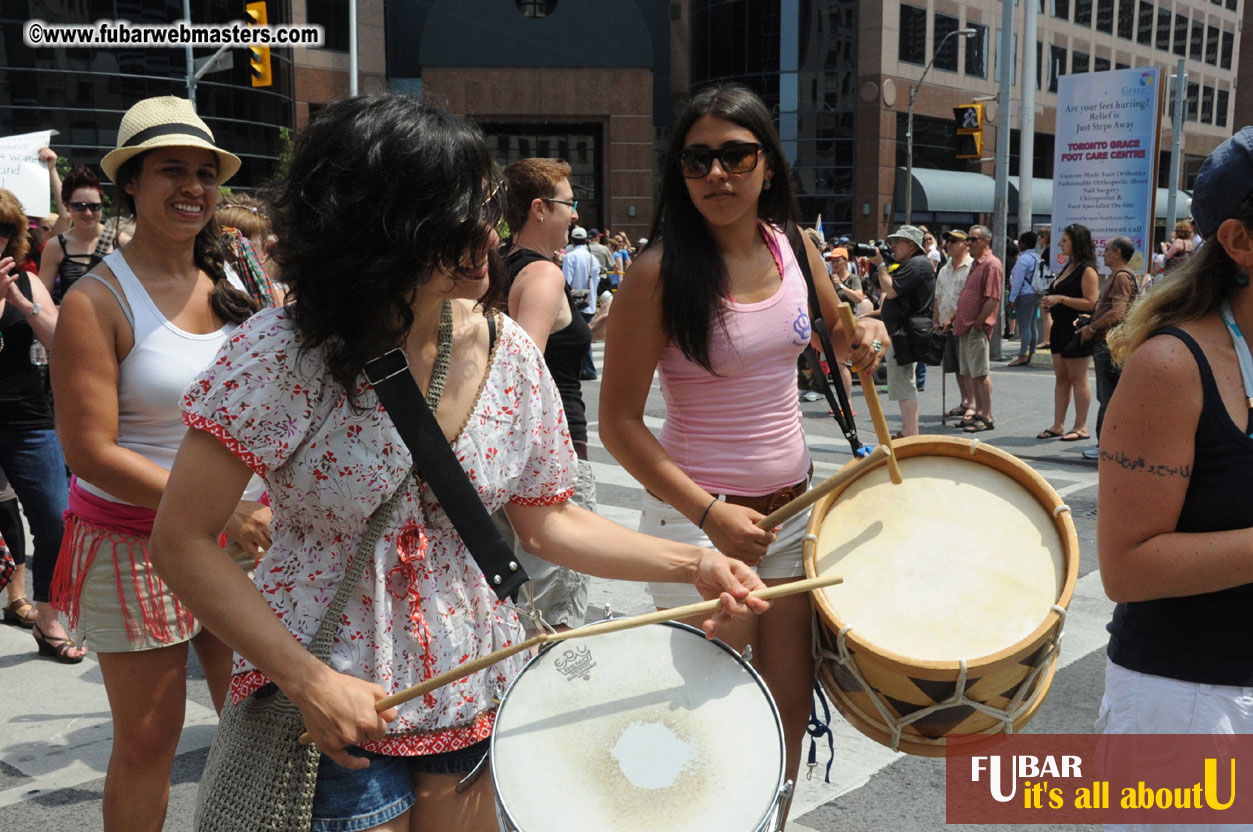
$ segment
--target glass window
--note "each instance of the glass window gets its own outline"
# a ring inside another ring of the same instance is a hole
[[[1212,65],[1218,65],[1219,41],[1219,29],[1215,26],[1208,26],[1206,34],[1207,38],[1205,52],[1205,62]]]
[[[1203,123],[1209,124],[1213,123],[1214,93],[1214,88],[1207,85],[1202,88],[1201,109],[1200,121]]]
[[[1135,40],[1136,18],[1136,0],[1121,0],[1119,5],[1118,24],[1118,37],[1128,40]]]
[[[958,18],[936,12],[933,23],[933,43],[936,50],[934,57],[934,68],[956,73],[958,65],[958,37],[947,37],[958,30],[959,24]]]
[[[1108,34],[1113,34],[1114,8],[1114,0],[1098,0],[1097,5],[1097,30]]]
[[[1090,58],[1089,54],[1075,50],[1072,57],[1072,64],[1071,73],[1088,73],[1090,65]]]
[[[1172,14],[1170,9],[1159,7],[1157,15],[1157,27],[1156,46],[1158,50],[1169,51],[1171,42],[1171,24]]]
[[[1203,48],[1204,26],[1202,22],[1198,21],[1193,21],[1191,27],[1191,36],[1189,42],[1189,59],[1197,61],[1201,61],[1203,57]]]
[[[1179,14],[1175,14],[1175,20],[1173,53],[1181,57],[1186,57],[1186,50],[1188,21],[1186,16]],[[1169,18],[1169,12],[1167,12],[1167,18]],[[1159,48],[1164,48],[1162,47],[1159,42]]]
[[[1185,110],[1185,119],[1189,121],[1198,121],[1199,97],[1199,83],[1193,82],[1187,83],[1187,94]]]
[[[1052,0],[1052,17],[1062,19],[1069,19],[1070,0]]]
[[[1110,68],[1110,63],[1109,59],[1099,57],[1095,59],[1094,66],[1094,71],[1100,72],[1103,71],[1108,71]],[[1128,64],[1120,62],[1116,66],[1117,69],[1121,70],[1130,68]]]
[[[1237,10],[1237,6],[1238,0],[1226,0],[1226,7],[1228,10],[1235,11]]]
[[[1044,63],[1043,54],[1043,43],[1037,40],[1036,47],[1036,84],[1037,90],[1043,89],[1043,80],[1047,73],[1047,69]]]
[[[1092,0],[1074,0],[1074,23],[1081,26],[1090,27],[1092,23]]]
[[[323,49],[334,51],[349,52],[348,10],[346,5],[335,0],[307,0],[307,18],[309,23],[324,26]]]
[[[1233,33],[1225,30],[1222,34],[1220,66],[1224,69],[1231,69],[1233,58]]]
[[[1140,0],[1139,5],[1138,19],[1137,42],[1143,45],[1151,46],[1153,39],[1154,5],[1146,0]]]
[[[982,24],[972,23],[967,23],[967,28],[975,30],[976,34],[965,39],[965,74],[972,77],[987,78],[987,37],[988,27]]]
[[[1217,92],[1216,103],[1215,124],[1220,127],[1224,127],[1228,126],[1229,91],[1224,89],[1219,89]]]
[[[1066,73],[1067,50],[1063,47],[1052,45],[1050,49],[1049,76],[1049,83],[1048,92],[1057,92],[1058,77]]]
[[[922,65],[926,65],[926,24],[927,13],[925,9],[901,3],[900,12],[901,20],[898,56],[900,61]]]

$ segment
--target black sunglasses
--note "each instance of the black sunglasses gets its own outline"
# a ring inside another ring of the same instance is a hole
[[[0,223],[0,237],[12,239],[17,236],[18,226],[11,223]]]
[[[713,160],[717,160],[726,174],[743,174],[755,169],[763,147],[760,143],[750,142],[730,142],[717,149],[697,145],[683,149],[679,154],[679,168],[684,178],[700,178],[706,176],[711,169]]]
[[[80,212],[98,212],[102,210],[103,206],[102,202],[77,202],[69,202],[69,207],[74,210]]]

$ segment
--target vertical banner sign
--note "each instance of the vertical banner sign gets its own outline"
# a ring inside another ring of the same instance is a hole
[[[1160,69],[1153,67],[1066,75],[1059,77],[1055,141],[1051,261],[1053,271],[1061,271],[1066,261],[1060,250],[1060,232],[1074,222],[1085,226],[1092,232],[1100,271],[1107,271],[1100,257],[1107,241],[1119,236],[1129,236],[1143,262],[1151,262],[1161,97]]]
[[[47,167],[38,159],[38,150],[50,144],[51,131],[46,130],[0,138],[0,187],[13,193],[22,205],[25,213],[32,217],[44,217],[50,213],[50,185]]]

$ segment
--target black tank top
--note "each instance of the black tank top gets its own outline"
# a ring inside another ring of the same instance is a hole
[[[1107,655],[1114,663],[1131,670],[1190,682],[1235,686],[1253,686],[1253,583],[1199,595],[1118,604],[1108,629],[1111,634]],[[1248,430],[1253,427],[1253,410],[1243,431],[1233,423],[1222,401],[1210,365],[1195,339],[1173,326],[1158,332],[1179,338],[1193,354],[1199,368],[1204,397],[1195,437],[1195,453],[1191,477],[1175,531],[1187,533],[1253,529],[1253,442]]]
[[[103,261],[103,257],[94,251],[88,254],[69,254],[67,248],[67,244],[64,234],[59,234],[57,238],[63,250],[63,257],[58,269],[58,274],[51,293],[55,303],[59,304],[64,296],[75,282],[97,265]]]
[[[51,430],[54,426],[53,415],[44,390],[42,371],[30,362],[30,352],[34,334],[29,324],[12,303],[7,303],[0,318],[0,334],[3,338],[3,346],[0,350],[0,431]],[[24,271],[16,281],[19,291],[29,300],[33,300],[30,278]]]
[[[549,335],[544,353],[545,361],[560,393],[572,440],[587,442],[587,423],[579,376],[581,362],[592,341],[590,328],[576,306],[567,284],[564,289],[567,304],[571,314],[571,322],[566,327]],[[507,290],[511,288],[518,274],[529,265],[538,261],[553,262],[537,252],[516,246],[505,258],[509,278]]]

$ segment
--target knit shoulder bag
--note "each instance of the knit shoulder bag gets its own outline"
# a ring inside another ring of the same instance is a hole
[[[301,745],[297,739],[306,730],[300,710],[272,682],[236,705],[227,700],[203,772],[198,792],[194,828],[199,832],[307,832],[310,827],[320,751],[313,745]],[[373,513],[362,541],[349,562],[334,597],[322,619],[308,651],[325,664],[329,661],[333,638],[350,594],[358,583],[377,542],[404,497],[410,479],[415,475],[412,470],[392,496]]]

